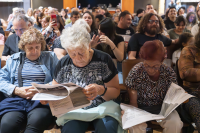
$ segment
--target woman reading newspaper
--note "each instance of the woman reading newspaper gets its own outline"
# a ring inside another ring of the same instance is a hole
[[[145,42],[143,46],[141,47],[139,55],[140,55],[140,58],[144,59],[144,62],[139,63],[133,67],[128,76],[125,82],[128,88],[128,91],[130,99],[130,104],[146,111],[154,114],[158,114],[160,113],[162,104],[168,89],[170,86],[172,82],[177,83],[176,79],[176,75],[172,68],[167,66],[166,65],[162,63],[165,57],[165,51],[164,46],[162,42],[158,40],[153,40],[155,41],[149,41]],[[160,122],[159,121],[160,126],[164,128],[162,133],[180,133],[183,125],[182,121],[181,121],[178,113],[174,110],[168,117]],[[130,133],[146,133],[147,123],[144,123],[137,125],[130,128],[129,127]],[[123,115],[123,110],[122,113]]]
[[[71,82],[80,86],[84,88],[84,94],[87,96],[88,100],[92,100],[92,104],[89,106],[84,108],[83,112],[81,112],[76,115],[75,118],[63,124],[62,123],[62,128],[61,133],[81,133],[85,132],[90,124],[94,125],[95,132],[104,133],[117,133],[118,126],[118,122],[115,118],[111,117],[107,114],[104,118],[95,119],[91,121],[87,119],[82,118],[84,111],[86,116],[88,113],[90,116],[94,114],[89,112],[94,108],[99,109],[98,106],[109,101],[118,97],[120,93],[118,77],[116,68],[113,62],[111,57],[107,54],[103,52],[90,48],[91,39],[90,35],[88,31],[88,24],[82,20],[78,20],[73,26],[64,30],[61,36],[61,43],[63,48],[65,48],[68,54],[60,60],[56,68],[54,76],[53,84],[67,83]],[[65,117],[66,119],[70,118],[66,116],[70,112],[60,117],[59,117],[57,121]],[[83,21],[81,25],[77,25],[78,21]],[[98,43],[98,38],[91,41]],[[44,104],[48,102],[40,101]],[[114,111],[110,113],[117,113]],[[100,113],[103,110],[99,110]]]
[[[30,28],[24,32],[20,38],[19,48],[24,51],[14,54],[6,61],[6,65],[0,70],[0,91],[7,97],[0,102],[0,133],[19,133],[23,128],[25,133],[42,133],[48,128],[50,124],[54,123],[55,119],[52,115],[49,106],[40,104],[40,101],[32,101],[31,99],[38,91],[34,89],[31,83],[43,84],[47,84],[53,80],[53,74],[58,60],[56,56],[53,52],[49,52],[43,51],[46,47],[46,43],[42,34],[38,30],[34,28]]]

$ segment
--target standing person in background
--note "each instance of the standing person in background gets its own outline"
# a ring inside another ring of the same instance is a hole
[[[181,8],[181,4],[180,0],[177,0],[176,5],[176,9],[178,12],[179,8]]]
[[[173,7],[177,8],[176,7],[176,2],[175,4],[174,0],[171,0],[168,5],[168,8]]]
[[[176,19],[177,11],[176,13],[176,8],[174,7],[170,7],[169,10],[168,16],[166,16],[166,20],[164,21],[166,29],[168,30],[174,28],[175,28],[174,22]]]

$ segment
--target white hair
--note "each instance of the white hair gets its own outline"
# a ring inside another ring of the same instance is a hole
[[[60,38],[62,47],[66,49],[68,52],[68,49],[73,50],[77,48],[84,49],[89,49],[89,45],[91,40],[91,37],[87,29],[85,28],[88,26],[82,26],[86,24],[80,21],[76,20],[78,21],[76,25],[75,23],[73,26],[63,30],[62,33],[62,34]],[[79,21],[82,24],[78,25]]]
[[[80,26],[84,28],[86,28],[86,29],[89,33],[91,31],[90,27],[87,22],[83,19],[77,19],[79,20],[75,21],[76,22],[72,25],[76,26]]]
[[[28,27],[29,18],[28,20],[28,16],[27,18],[24,14],[17,14],[13,17],[13,21],[16,20],[17,21],[24,20],[26,23]]]

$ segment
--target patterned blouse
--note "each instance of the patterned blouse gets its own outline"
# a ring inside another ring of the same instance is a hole
[[[125,82],[128,87],[129,88],[137,91],[137,100],[138,106],[147,106],[162,105],[164,99],[167,91],[170,86],[172,82],[177,83],[176,76],[176,75],[172,68],[167,66],[164,64],[161,65],[160,70],[160,75],[158,81],[152,81],[149,77],[142,62],[134,66],[130,72],[129,71],[128,77],[127,77]]]
[[[111,57],[107,54],[98,50],[95,50],[94,48],[94,53],[92,58],[89,64],[84,67],[78,67],[74,65],[72,60],[69,55],[67,55],[60,60],[59,61],[56,67],[54,75],[54,79],[57,83],[61,84],[62,83],[67,83],[71,82],[80,86],[84,88],[86,86],[90,84],[94,84],[103,85],[113,79],[118,72],[117,71]],[[93,100],[91,105],[85,108],[86,109],[92,108],[93,107],[97,107],[97,106],[106,101],[100,96],[98,96]]]

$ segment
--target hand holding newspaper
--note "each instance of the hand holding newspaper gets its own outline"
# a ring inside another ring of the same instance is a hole
[[[160,113],[158,115],[152,114],[143,110],[130,105],[123,104],[120,104],[121,109],[124,110],[124,114],[122,117],[122,123],[123,129],[126,129],[144,122],[154,120],[160,120],[164,119],[174,110],[182,103],[193,96],[187,93],[185,93],[185,90],[179,86],[173,83],[170,86],[164,99]]]
[[[87,99],[87,98],[83,92],[83,88],[77,85],[72,83],[68,83],[53,85],[48,85],[32,83],[32,86],[36,89],[37,89],[39,93],[35,94],[32,100],[40,100],[49,101],[49,103],[51,110],[53,116],[59,117],[70,111],[88,106],[92,103]]]

